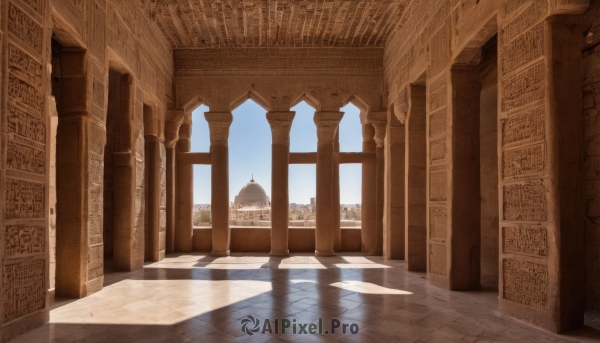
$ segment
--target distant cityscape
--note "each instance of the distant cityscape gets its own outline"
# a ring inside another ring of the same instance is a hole
[[[235,227],[260,226],[267,227],[271,227],[270,203],[263,204],[257,203],[240,207],[236,207],[233,201],[230,208],[230,226]],[[289,208],[289,227],[315,227],[316,216],[314,198],[311,198],[311,203],[307,204],[290,203]],[[361,227],[361,204],[340,204],[340,218],[342,227]],[[193,220],[193,225],[200,227],[209,227],[212,225],[211,220],[211,204],[194,204],[193,209],[194,213]]]

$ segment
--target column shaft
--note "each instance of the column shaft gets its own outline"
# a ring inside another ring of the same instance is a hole
[[[387,121],[387,111],[370,111],[367,115],[367,119],[373,126],[375,130],[374,139],[377,145],[375,150],[376,154],[375,187],[375,230],[371,233],[372,245],[371,255],[379,256],[383,255],[384,223],[383,225],[384,215],[384,197],[385,175],[385,160],[384,141],[386,133]]]
[[[182,163],[177,158],[176,169],[176,195],[177,199],[176,210],[177,215],[174,239],[174,247],[176,252],[190,252],[194,249],[192,247],[193,225],[193,165]],[[190,125],[185,124],[180,127],[179,140],[177,143],[177,151],[180,153],[185,153],[190,151],[190,141],[191,129]]]
[[[343,115],[343,112],[316,112],[314,118],[317,128],[318,138],[316,176],[317,189],[316,196],[316,247],[315,256],[331,256],[335,255],[334,248],[334,238],[333,217],[335,212],[333,208],[333,197],[331,185],[333,181],[334,149],[334,139],[340,121]]]
[[[426,116],[426,91],[425,86],[416,86],[410,85],[409,108],[405,124],[406,136],[405,213],[405,227],[406,231],[405,246],[406,270],[422,272],[426,271],[427,259],[427,203],[426,180],[427,157]]]
[[[334,148],[333,171],[331,187],[332,187],[333,215],[333,220],[334,250],[337,251],[342,251],[341,242],[341,229],[340,186],[340,169],[339,154],[340,150],[339,137],[339,130],[338,130],[335,137],[334,142]]]
[[[271,208],[271,220],[272,224],[271,233],[271,255],[278,256],[282,256],[289,255],[288,243],[289,235],[289,158],[289,134],[294,116],[296,112],[268,112],[267,116],[272,132],[272,167]]]
[[[160,181],[159,177],[160,167],[160,142],[157,136],[147,135],[145,137],[145,220],[147,240],[146,239],[145,259],[148,261],[159,261],[160,240],[159,236],[160,228]]]
[[[363,162],[362,168],[362,198],[361,211],[362,251],[368,253],[375,250],[374,243],[372,236],[375,231],[376,205],[376,157]],[[372,124],[363,124],[363,152],[375,154],[376,144],[373,138],[375,131]]]
[[[388,113],[388,123],[385,144],[385,179],[384,192],[385,196],[384,203],[384,240],[383,253],[384,259],[390,259],[401,260],[405,259],[405,218],[404,220],[405,194],[404,176],[405,168],[405,132],[404,127],[395,116],[393,112]]]
[[[210,150],[212,163],[211,174],[211,183],[212,187],[211,200],[212,222],[212,256],[228,256],[230,253],[230,238],[229,215],[230,210],[229,195],[228,144],[229,128],[234,116],[229,112],[208,112],[204,114],[209,124],[211,144]]]
[[[166,221],[167,219],[166,228],[166,253],[171,253],[175,252],[174,238],[175,234],[175,215],[176,201],[175,197],[176,181],[176,169],[175,165],[176,155],[175,147],[166,147],[166,199]]]

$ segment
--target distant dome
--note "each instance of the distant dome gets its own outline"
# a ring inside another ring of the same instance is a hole
[[[260,204],[269,205],[269,198],[261,185],[255,182],[253,177],[250,182],[245,185],[240,191],[238,195],[236,196],[234,201],[235,205],[246,206],[256,204]]]

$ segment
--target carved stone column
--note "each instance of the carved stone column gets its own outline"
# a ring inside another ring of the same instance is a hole
[[[176,202],[176,150],[175,146],[179,138],[179,129],[183,122],[184,118],[184,111],[179,111],[169,110],[166,115],[165,126],[166,169],[166,221],[166,253],[171,253],[175,252]]]
[[[230,126],[233,120],[232,112],[206,112],[205,117],[209,125],[211,146],[210,149],[212,165],[211,172],[211,181],[212,189],[211,200],[212,222],[212,256],[228,256],[230,253],[230,238],[229,215],[230,205],[229,200],[228,139]]]
[[[384,191],[385,167],[385,162],[384,141],[386,132],[387,120],[387,112],[369,112],[367,115],[367,119],[373,126],[375,130],[374,139],[377,145],[376,150],[376,208],[375,231],[372,236],[372,247],[376,250],[371,250],[369,254],[378,256],[383,255],[383,239],[384,235],[383,230]]]
[[[581,77],[582,16],[570,14],[584,9],[586,2],[559,1],[531,3],[522,13],[535,13],[536,17],[528,18],[528,27],[521,25],[521,12],[501,13],[503,25],[498,37],[500,98],[498,132],[501,136],[498,149],[500,165],[499,173],[500,253],[499,308],[502,313],[558,333],[583,326],[585,303],[585,282],[584,219],[586,206],[584,194],[584,140],[582,136],[582,97]],[[513,62],[512,56],[503,56],[521,41],[532,37],[526,50],[517,50],[520,63]],[[520,30],[507,29],[519,25]],[[524,79],[531,83],[522,85]]]
[[[407,270],[422,272],[426,271],[427,261],[427,191],[426,186],[427,174],[427,136],[426,91],[425,86],[409,85],[409,107],[405,122],[406,136],[405,195],[405,228],[406,232],[405,239],[405,265]],[[436,128],[440,126],[439,119],[436,123]],[[440,118],[436,116],[431,118]]]
[[[284,256],[289,255],[288,242],[289,208],[289,159],[290,129],[296,112],[267,112],[267,119],[271,127],[272,135],[272,167],[271,208],[271,220],[272,224],[271,235],[271,255],[276,256]]]
[[[405,259],[405,221],[404,217],[405,197],[404,173],[405,171],[405,132],[404,127],[396,117],[392,111],[389,111],[388,118],[387,133],[385,139],[385,171],[384,200],[383,257],[387,260],[401,260]]]
[[[334,141],[339,124],[343,116],[344,112],[315,112],[314,121],[317,127],[318,143],[317,151],[316,178],[317,187],[316,200],[316,256],[334,256],[334,234],[333,229],[334,221],[333,196],[332,191],[334,156]]]
[[[374,244],[377,242],[372,239],[375,231],[376,219],[376,158],[371,158],[364,161],[362,165],[362,197],[361,211],[362,251],[367,253],[375,250]],[[371,124],[367,123],[363,125],[363,153],[368,153],[375,154],[376,150],[376,144],[374,139],[375,129]]]
[[[194,249],[192,247],[193,225],[193,165],[177,162],[176,167],[177,174],[176,183],[176,195],[177,199],[176,210],[176,223],[174,239],[174,247],[176,252],[190,252]],[[190,151],[191,144],[190,140],[191,132],[191,125],[187,124],[182,124],[179,130],[179,139],[176,146],[178,153],[185,153]]]
[[[161,166],[160,155],[160,142],[158,137],[154,135],[144,135],[145,147],[145,215],[145,222],[147,238],[147,243],[145,249],[145,260],[155,262],[160,261],[160,170]]]
[[[333,177],[331,186],[332,188],[333,214],[333,224],[334,246],[334,251],[341,251],[341,220],[340,211],[341,213],[340,204],[340,167],[339,154],[340,150],[339,137],[339,130],[337,130],[334,141],[334,149],[333,172]]]
[[[101,289],[103,284],[103,189],[104,148],[106,140],[105,124],[96,121],[91,112],[91,93],[90,72],[86,65],[92,64],[85,49],[63,49],[60,56],[61,64],[53,73],[60,73],[59,92],[68,96],[57,97],[57,104],[59,109],[56,142],[56,267],[56,277],[55,288],[57,296],[81,298]],[[44,185],[36,182],[19,180],[13,176],[22,177],[22,173],[11,173],[7,171],[2,193],[6,195],[7,202],[6,221],[23,218],[44,219]],[[20,139],[16,142],[23,143],[23,134],[31,134],[27,144],[36,144],[45,143],[45,136],[50,132],[41,130],[28,132],[26,129],[35,122],[38,128],[43,128],[44,120],[23,124],[23,131],[18,130],[8,138],[7,169],[22,169],[19,155],[23,149],[12,139]],[[36,181],[46,171],[36,163]],[[23,111],[9,104],[9,113],[17,114]],[[41,266],[42,276],[47,267]],[[21,194],[30,194],[30,196],[18,196]],[[6,240],[10,239],[8,229]],[[44,118],[41,112],[38,118]]]

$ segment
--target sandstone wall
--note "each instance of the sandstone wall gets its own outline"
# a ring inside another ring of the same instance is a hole
[[[600,183],[600,122],[598,118],[600,107],[600,1],[591,1],[590,7],[584,16],[583,29],[583,34],[585,38],[582,54],[583,58],[583,105],[585,152],[586,206],[585,226],[586,256],[585,260],[586,278],[586,307],[589,309],[600,310],[600,192],[598,187]]]
[[[2,59],[0,97],[2,126],[0,180],[3,197],[0,203],[0,237],[3,243],[0,252],[2,280],[2,299],[0,322],[3,341],[40,324],[48,319],[47,292],[53,272],[49,270],[50,219],[56,212],[50,196],[50,150],[50,136],[54,134],[50,124],[50,116],[55,102],[50,100],[51,43],[53,36],[63,47],[85,49],[85,60],[82,72],[84,83],[78,85],[82,90],[84,105],[79,110],[85,126],[85,136],[75,137],[77,146],[86,146],[86,158],[83,162],[89,172],[86,177],[86,219],[87,255],[82,257],[86,266],[85,282],[101,278],[103,262],[102,232],[104,148],[108,91],[108,70],[110,65],[130,74],[136,89],[136,107],[140,108],[145,103],[155,108],[155,134],[162,138],[165,111],[170,105],[173,73],[171,49],[161,32],[132,1],[108,0],[8,0],[0,2],[0,38]],[[138,163],[143,164],[143,155],[137,155]],[[143,186],[138,193],[143,194]],[[57,103],[61,101],[59,93]]]
[[[392,34],[385,48],[384,63],[389,105],[402,121],[407,111],[407,85],[426,75],[428,128],[428,280],[439,286],[457,290],[475,288],[498,275],[501,312],[559,332],[582,325],[583,315],[583,224],[583,187],[577,175],[582,172],[582,150],[579,78],[580,66],[581,15],[590,1],[577,0],[423,0],[411,2],[400,21],[402,25]],[[493,222],[482,222],[478,210],[485,216],[490,211],[482,206],[481,191],[493,196],[493,190],[479,183],[480,172],[491,167],[486,160],[479,160],[479,144],[489,138],[482,135],[479,116],[488,87],[481,78],[481,49],[496,33],[498,37],[498,114],[497,129],[499,229],[496,233],[499,257],[497,271],[492,275],[494,260],[487,250],[480,256],[482,249],[494,250]],[[588,264],[594,259],[588,254]]]

